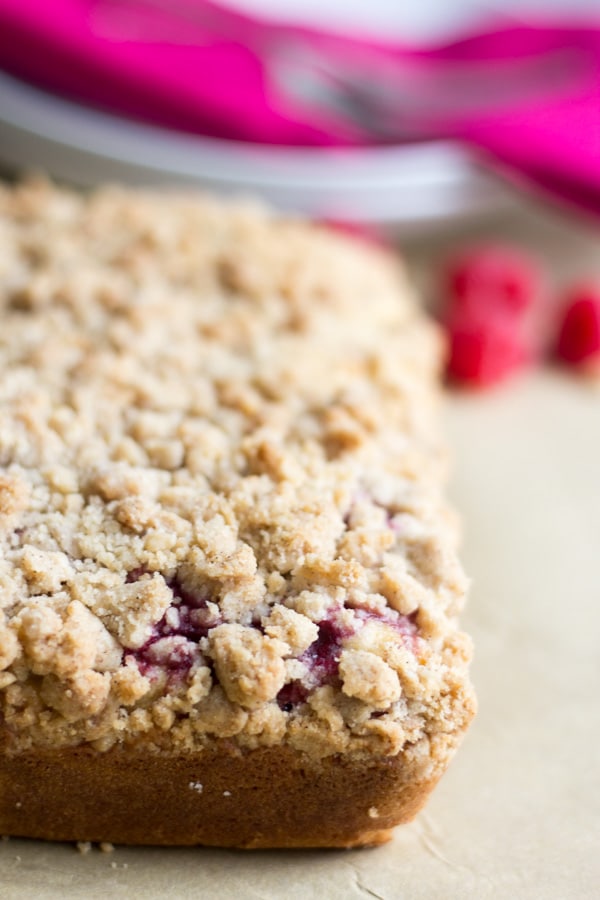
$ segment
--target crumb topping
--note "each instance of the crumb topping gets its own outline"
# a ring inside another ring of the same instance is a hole
[[[276,219],[260,209],[197,198],[104,189],[85,197],[34,180],[0,191],[0,597],[0,742],[8,748],[89,743],[98,748],[142,740],[155,749],[194,749],[217,737],[250,748],[284,741],[316,757],[342,752],[391,754],[428,744],[433,765],[472,712],[473,700],[466,673],[471,647],[455,625],[466,584],[455,554],[456,530],[439,494],[445,463],[434,428],[439,336],[417,309],[393,258],[315,227]]]

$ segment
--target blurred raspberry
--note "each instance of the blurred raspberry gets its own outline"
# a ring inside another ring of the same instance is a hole
[[[558,358],[566,364],[577,367],[600,369],[600,283],[588,283],[576,287],[568,293],[555,351]]]
[[[491,243],[472,247],[457,255],[449,265],[446,275],[446,289],[448,304],[454,309],[501,309],[518,314],[522,313],[533,305],[540,292],[541,279],[539,270],[534,260],[520,250],[504,245]]]
[[[447,375],[451,382],[480,388],[489,387],[503,380],[528,361],[530,355],[519,333],[505,317],[481,318],[463,315],[454,317],[447,325],[449,341],[449,355],[447,365]]]
[[[503,380],[534,357],[530,317],[532,310],[540,294],[541,278],[537,265],[524,253],[514,248],[498,244],[487,244],[471,248],[458,254],[446,269],[444,284],[445,290],[441,318],[448,333],[450,349],[447,370],[448,377],[452,382],[477,387],[488,387]]]

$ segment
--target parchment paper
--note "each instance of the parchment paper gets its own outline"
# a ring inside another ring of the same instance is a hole
[[[349,900],[372,897],[388,900],[431,898],[533,898],[598,898],[600,888],[600,390],[552,372],[479,396],[455,396],[447,403],[447,430],[456,460],[451,494],[465,521],[464,562],[474,582],[464,623],[476,642],[475,680],[481,711],[456,759],[418,820],[397,830],[392,843],[374,850],[314,852],[247,852],[118,848],[110,855],[95,849],[83,857],[73,847],[13,839],[0,845],[0,896],[6,900],[48,898],[235,898]]]

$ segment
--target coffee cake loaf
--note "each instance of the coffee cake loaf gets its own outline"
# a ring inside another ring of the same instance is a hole
[[[456,526],[441,497],[445,461],[435,428],[440,337],[413,302],[397,261],[383,252],[316,227],[276,219],[258,207],[230,205],[203,198],[102,189],[86,197],[35,180],[0,190],[0,812],[0,833],[48,839],[250,847],[354,846],[385,841],[392,827],[413,817],[445,769],[475,710],[468,677],[469,641],[456,625],[466,583],[455,553]]]

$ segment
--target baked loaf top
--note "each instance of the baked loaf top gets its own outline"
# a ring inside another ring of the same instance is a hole
[[[432,423],[440,345],[437,333],[415,307],[396,262],[384,253],[315,227],[275,219],[257,207],[223,204],[207,199],[103,189],[86,198],[34,180],[0,192],[0,534],[0,736],[7,751],[88,743],[102,751],[118,742],[143,742],[150,750],[188,751],[220,737],[246,749],[283,743],[320,759],[334,753],[395,755],[402,750],[432,769],[443,765],[474,707],[466,673],[470,643],[455,626],[466,583],[455,555],[455,527],[439,496],[443,459]]]

